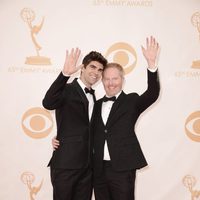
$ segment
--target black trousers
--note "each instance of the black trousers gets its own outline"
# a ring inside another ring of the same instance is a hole
[[[92,172],[91,168],[86,168],[77,170],[59,169],[55,169],[51,168],[51,180],[53,188],[53,200],[91,200],[92,192]]]
[[[134,200],[135,179],[135,177],[136,171],[134,170],[118,172],[113,170],[110,161],[104,161],[104,165],[103,168],[102,173],[98,175],[94,175],[94,188],[95,200]]]

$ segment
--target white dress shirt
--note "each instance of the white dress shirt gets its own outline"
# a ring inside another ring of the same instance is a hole
[[[108,102],[103,102],[102,104],[102,108],[101,113],[102,119],[104,123],[105,126],[107,122],[107,118],[108,119],[113,103],[115,102],[113,101],[106,101]],[[110,161],[110,156],[108,148],[107,142],[105,139],[104,150],[104,157],[103,159],[108,161],[109,159]],[[117,99],[119,95],[120,95],[122,91],[120,91],[116,96],[115,94],[116,99]]]
[[[115,102],[113,101],[106,101],[108,102],[103,102],[102,105],[101,115],[104,123],[106,126],[107,120],[108,119],[113,103]],[[111,160],[108,148],[107,142],[105,139],[104,150],[104,157],[103,159],[108,161]],[[154,73],[155,72],[157,71],[157,67],[154,69],[152,69],[148,68],[149,71]],[[116,98],[117,99],[119,95],[120,95],[122,91],[120,91],[116,96],[115,94]]]

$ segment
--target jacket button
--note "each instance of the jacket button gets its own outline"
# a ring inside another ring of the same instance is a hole
[[[106,129],[103,131],[106,133],[108,133],[108,130]]]

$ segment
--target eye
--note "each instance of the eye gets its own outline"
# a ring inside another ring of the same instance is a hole
[[[103,69],[100,69],[97,71],[102,72],[103,72]]]
[[[106,54],[106,58],[112,62],[115,62],[120,64],[124,67],[125,73],[126,74],[130,73],[134,68],[136,65],[137,61],[137,57],[136,52],[133,47],[126,43],[120,42],[121,43],[116,43],[111,46],[107,51]]]
[[[90,68],[95,69],[96,69],[96,66],[94,65],[90,65]]]
[[[22,127],[25,133],[29,136],[35,139],[38,139],[46,137],[50,132],[52,130],[53,124],[53,120],[51,114],[46,110],[42,108],[36,107],[34,108],[32,108],[25,112],[22,118]]]
[[[200,111],[198,111],[193,113],[186,119],[185,126],[185,130],[188,137],[194,141],[199,142],[200,142]]]

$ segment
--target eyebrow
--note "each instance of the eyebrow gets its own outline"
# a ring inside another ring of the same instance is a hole
[[[89,65],[92,67],[98,67],[96,65],[92,64]]]
[[[95,67],[97,68],[99,67],[93,64],[90,64],[91,67]],[[103,67],[98,68],[101,70],[103,70]]]

